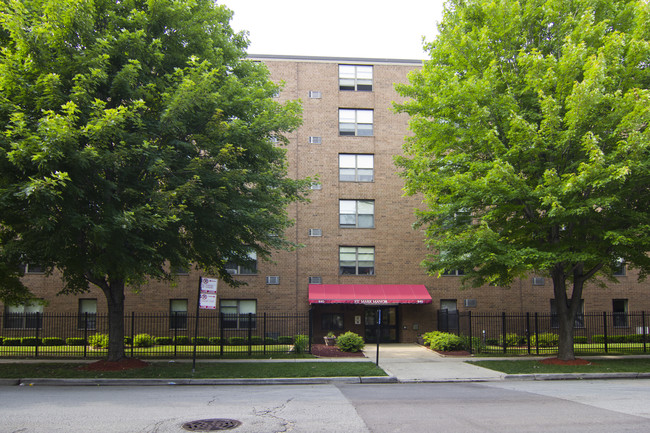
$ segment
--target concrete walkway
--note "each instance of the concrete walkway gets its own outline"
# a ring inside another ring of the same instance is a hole
[[[506,374],[462,362],[472,358],[466,357],[445,357],[417,344],[401,343],[397,344],[380,344],[379,351],[379,366],[391,376],[396,377],[399,382],[431,382],[490,381],[503,380]],[[364,350],[365,356],[374,362],[377,358],[377,346],[369,343]]]

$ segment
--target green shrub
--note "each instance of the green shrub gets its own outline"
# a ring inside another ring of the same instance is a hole
[[[230,337],[229,340],[228,339],[230,345],[243,345],[247,344],[246,338],[242,337]]]
[[[431,350],[443,351],[447,351],[464,350],[464,342],[462,338],[454,334],[439,332],[435,332],[437,333],[432,333],[433,335],[428,336],[429,343]]]
[[[525,336],[521,336],[515,333],[507,333],[505,342],[507,347],[515,347],[522,346],[526,344],[526,340]],[[503,335],[499,339],[499,346],[503,347]]]
[[[280,344],[289,345],[293,344],[293,337],[289,336],[279,336],[278,339],[278,343]]]
[[[300,354],[305,353],[309,344],[309,337],[306,335],[296,335],[294,338],[294,346],[293,350],[295,353]]]
[[[222,343],[222,338],[220,337],[210,337],[209,339],[209,343],[212,345],[221,345]]]
[[[531,345],[538,347],[554,347],[558,345],[559,338],[557,334],[551,333],[543,333],[536,336],[531,336]]]
[[[20,346],[22,343],[21,338],[4,338],[3,345],[6,346]]]
[[[499,344],[499,339],[491,338],[487,338],[486,341],[486,345],[491,346],[498,346]]]
[[[471,337],[471,341],[469,336],[463,336],[461,337],[463,349],[469,351],[476,353],[483,353],[486,347],[481,338],[477,337]]]
[[[156,337],[154,340],[155,344],[158,345],[162,346],[163,345],[171,345],[173,342],[173,338],[171,337]]]
[[[348,352],[357,352],[364,348],[365,344],[363,338],[354,332],[348,331],[343,334],[339,335],[336,340],[336,345],[341,351]]]
[[[21,339],[21,345],[24,346],[40,346],[41,344],[41,340],[40,338],[32,337],[24,337],[22,338]]]
[[[132,337],[128,336],[125,336],[124,339],[124,345],[131,346],[133,344],[133,340]]]
[[[263,344],[263,340],[262,337],[258,336],[252,336],[250,340],[251,344],[255,345],[259,345]]]
[[[574,336],[574,343],[577,344],[587,344],[588,342],[588,338],[585,336]]]
[[[264,339],[264,343],[268,345],[270,345],[277,344],[277,340],[271,337],[265,337]]]
[[[141,347],[143,348],[148,347],[152,347],[154,344],[154,337],[148,334],[144,333],[140,334],[139,334],[134,337],[134,341],[133,343],[135,347]]]
[[[45,346],[61,346],[65,344],[64,340],[62,338],[54,337],[47,337],[42,339],[42,345]]]
[[[82,346],[86,345],[86,342],[84,338],[74,337],[68,337],[70,338],[66,338],[66,344],[69,346]]]
[[[433,331],[422,334],[422,337],[426,346],[431,344],[431,340],[441,334],[443,333],[439,331]]]
[[[109,336],[106,334],[95,334],[93,335],[88,337],[88,344],[93,347],[98,348],[107,348],[109,343]]]
[[[208,337],[204,337],[198,336],[192,338],[192,344],[200,345],[200,346],[204,345],[208,345],[210,344],[209,339]]]
[[[176,338],[175,336],[174,343],[176,345],[188,345],[190,342],[190,340],[188,336],[177,336]]]
[[[4,341],[5,337],[0,337],[0,346],[2,346]]]

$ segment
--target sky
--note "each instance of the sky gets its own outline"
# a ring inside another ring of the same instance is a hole
[[[217,0],[235,13],[230,25],[237,31],[248,30],[251,43],[248,50],[249,54],[268,54],[306,56],[379,58],[393,59],[423,59],[427,58],[422,46],[423,37],[429,42],[436,36],[437,23],[442,17],[443,0],[293,0]]]

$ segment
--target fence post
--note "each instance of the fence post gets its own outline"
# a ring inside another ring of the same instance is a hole
[[[252,313],[249,312],[248,315],[248,355],[251,356],[252,352]]]
[[[84,343],[83,356],[85,359],[87,355],[88,337],[88,312],[84,312]]]
[[[178,311],[174,311],[173,313],[174,327],[174,358],[176,358],[177,354],[177,343],[178,325],[179,327],[178,320]]]
[[[35,347],[35,358],[39,357],[38,356],[39,340],[39,326],[41,323],[41,319],[40,314],[42,313],[36,312],[36,317],[35,338],[35,343],[34,341]]]
[[[263,353],[266,354],[266,345],[267,325],[267,314],[265,311],[263,314],[263,334],[262,338],[263,344]]]
[[[536,347],[536,354],[539,355],[539,344],[538,325],[538,314],[536,311],[534,316],[535,322],[535,329]]]
[[[471,310],[470,310],[466,313],[468,313],[468,323],[469,343],[469,350],[470,354],[473,354],[473,347],[472,328],[472,323]]]
[[[503,312],[502,313],[502,331],[503,349],[503,353],[506,354],[507,352],[506,330],[506,315],[505,311]]]
[[[135,327],[134,325],[135,321],[135,313],[136,312],[132,311],[131,320],[131,358],[133,358],[134,354],[134,349],[135,343],[134,339],[135,339],[134,331]]]
[[[223,317],[223,313],[219,312],[218,315],[218,319],[220,331],[220,356],[223,357],[224,353],[224,336]]]
[[[646,350],[645,342],[647,337],[647,333],[645,331],[645,311],[642,311],[641,314],[641,326],[643,326],[643,350],[644,354]]]
[[[604,339],[604,347],[605,353],[608,353],[608,342],[607,323],[607,317],[606,312],[603,312],[603,319]]]
[[[530,329],[530,314],[528,311],[526,314],[526,330],[527,348],[527,352],[530,356],[531,352],[531,348]]]

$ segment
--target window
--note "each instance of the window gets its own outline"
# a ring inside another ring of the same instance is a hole
[[[339,65],[339,89],[345,91],[373,91],[373,66],[357,65]]]
[[[313,190],[321,190],[322,188],[322,184],[318,182],[312,182],[310,187],[312,191]]]
[[[374,182],[374,155],[370,154],[339,154],[339,181],[364,182]]]
[[[613,319],[613,323],[614,327],[619,327],[623,328],[629,326],[628,321],[628,299],[612,299]]]
[[[322,92],[318,91],[309,91],[309,98],[314,99],[318,99],[322,98]]]
[[[175,329],[179,330],[183,330],[187,329],[188,299],[170,299],[170,322],[169,328],[173,330]]]
[[[308,231],[310,237],[322,237],[322,229],[318,229],[314,228],[313,229],[309,229],[309,233]]]
[[[626,274],[626,264],[625,260],[620,258],[621,259],[618,259],[615,266],[613,270],[613,275],[616,276],[625,276]]]
[[[339,331],[343,330],[344,325],[343,314],[337,313],[323,313],[321,317],[321,330],[326,331]]]
[[[256,324],[256,300],[221,300],[220,305],[220,312],[222,315],[222,324],[223,328],[232,329],[244,329],[255,328]]]
[[[541,286],[545,285],[545,278],[543,277],[533,277],[532,280],[532,285],[537,286]]]
[[[322,137],[318,136],[309,136],[309,143],[312,144],[322,144]]]
[[[14,306],[10,305],[5,305],[5,320],[4,327],[7,329],[42,329],[42,320],[43,306],[40,302],[35,302],[27,305],[18,305]]]
[[[339,131],[340,135],[351,136],[373,136],[373,110],[367,109],[339,109]]]
[[[79,299],[78,310],[78,329],[87,329],[92,330],[96,329],[97,300],[98,299]]]
[[[21,265],[23,273],[26,274],[39,274],[44,272],[42,266],[38,264],[30,263],[29,264],[25,264]]]
[[[559,328],[559,321],[557,309],[556,300],[554,299],[550,299],[551,307],[551,327],[555,328]],[[584,328],[584,300],[580,300],[580,304],[578,314],[577,312],[576,318],[574,324],[574,328]]]
[[[225,267],[227,272],[233,275],[251,275],[257,273],[257,259],[256,252],[252,252],[248,254],[250,262],[245,264],[239,264],[233,261],[228,261]]]
[[[339,200],[339,223],[341,228],[374,228],[374,200]]]
[[[339,247],[339,275],[374,275],[375,247]]]
[[[310,276],[308,279],[309,284],[322,284],[322,277],[320,276]]]
[[[443,276],[460,276],[464,275],[464,271],[460,269],[457,269],[453,270],[447,270],[442,273]]]
[[[267,276],[266,279],[266,284],[269,285],[279,285],[280,283],[280,277],[278,276]]]

